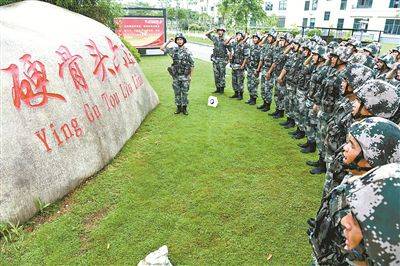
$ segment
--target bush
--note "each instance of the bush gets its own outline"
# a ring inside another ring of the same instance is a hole
[[[206,25],[202,25],[196,24],[192,23],[194,24],[190,24],[189,26],[189,30],[192,31],[207,31],[207,27]]]
[[[131,45],[128,41],[121,37],[120,38],[121,40],[126,47],[131,53],[135,58],[137,62],[140,62],[141,61],[141,57],[140,54],[136,48]]]
[[[296,27],[293,27],[289,29],[289,32],[294,36],[299,35],[301,33],[300,29]]]
[[[308,37],[311,37],[315,35],[320,36],[322,35],[322,31],[319,29],[312,29],[308,31],[307,34]]]

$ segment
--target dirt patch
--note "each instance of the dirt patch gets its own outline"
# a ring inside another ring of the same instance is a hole
[[[83,221],[85,230],[89,231],[93,229],[98,223],[98,221],[99,221],[105,217],[108,213],[110,209],[110,207],[105,207],[87,216]]]

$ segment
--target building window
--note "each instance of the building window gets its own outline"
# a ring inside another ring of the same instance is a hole
[[[328,11],[327,10],[324,14],[324,21],[329,21],[330,17],[330,12]]]
[[[315,26],[315,18],[310,18],[310,23],[309,27],[312,28],[316,27]]]
[[[285,26],[285,17],[279,17],[278,20],[278,27],[280,28],[284,28]]]
[[[303,18],[303,22],[302,25],[303,27],[307,27],[308,22],[308,18]]]
[[[372,6],[373,0],[358,0],[357,3],[357,8],[371,8]]]
[[[346,10],[347,4],[347,0],[341,0],[340,9],[341,10]]]
[[[343,29],[344,21],[344,19],[339,18],[337,22],[337,29]]]
[[[312,10],[316,10],[317,9],[318,1],[319,0],[312,0]]]
[[[305,1],[304,10],[307,11],[310,9],[310,1]]]
[[[400,4],[400,0],[391,0],[389,6],[389,8],[399,8]]]
[[[266,11],[270,11],[273,10],[273,4],[270,2],[266,2],[265,5],[265,9]]]
[[[286,10],[287,6],[287,0],[280,0],[279,3],[279,10]]]
[[[355,18],[357,19],[354,19],[353,28],[358,30],[362,29],[367,30],[368,28],[368,19],[359,18]]]
[[[386,19],[385,27],[384,29],[384,33],[389,34],[391,34],[400,35],[400,19]]]

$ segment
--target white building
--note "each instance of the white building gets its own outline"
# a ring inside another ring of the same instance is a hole
[[[264,3],[264,9],[267,14],[274,14],[278,16],[278,21],[279,27],[284,27],[288,28],[292,26],[319,27],[335,28],[344,29],[349,28],[373,30],[382,31],[382,41],[399,42],[400,36],[400,0],[266,0]],[[379,33],[368,32],[365,34],[372,34],[377,37]]]

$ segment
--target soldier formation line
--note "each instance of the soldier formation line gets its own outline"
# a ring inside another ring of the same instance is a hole
[[[310,38],[294,37],[289,33],[278,34],[275,30],[250,36],[240,32],[229,38],[225,38],[226,29],[220,27],[205,34],[214,44],[212,59],[216,93],[224,94],[226,67],[229,62],[232,72],[232,86],[234,94],[229,98],[243,100],[244,82],[246,75],[249,98],[246,104],[256,105],[259,89],[263,103],[256,108],[263,112],[269,112],[273,98],[277,109],[269,115],[276,119],[286,117],[286,121],[279,123],[286,129],[297,127],[291,134],[294,139],[307,139],[306,143],[299,145],[302,153],[318,152],[319,160],[306,162],[312,169],[311,174],[325,174],[325,178],[320,207],[315,217],[308,220],[308,238],[313,250],[312,259],[314,265],[400,265],[400,126],[400,45],[380,57],[380,43],[371,43],[363,47],[359,41],[352,39],[340,43],[333,41],[328,44],[318,36]],[[184,45],[187,41],[183,34],[179,34],[160,48],[172,56],[173,64],[168,70],[173,78],[173,86],[177,109],[175,113],[188,115],[188,93],[194,62],[191,54]],[[178,47],[168,48],[169,43],[174,41]]]

